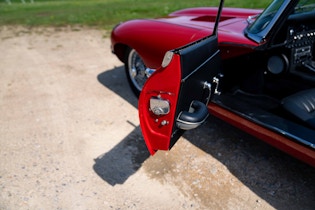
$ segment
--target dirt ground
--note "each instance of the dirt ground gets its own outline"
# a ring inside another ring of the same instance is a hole
[[[137,111],[137,100],[129,89],[126,80],[122,63],[111,54],[108,34],[101,30],[78,28],[41,28],[1,27],[0,32],[0,202],[0,209],[153,209],[289,209],[315,209],[315,169],[212,117],[200,128],[185,133],[171,151],[158,153],[151,158],[145,147],[139,126]]]

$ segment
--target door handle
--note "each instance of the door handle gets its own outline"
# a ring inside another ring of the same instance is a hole
[[[209,114],[208,111],[207,107],[204,103],[194,100],[191,104],[189,111],[182,111],[178,116],[176,123],[178,128],[182,129],[183,130],[190,130],[196,128],[202,124],[207,118]]]

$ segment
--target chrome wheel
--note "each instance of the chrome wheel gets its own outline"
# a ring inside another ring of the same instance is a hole
[[[131,49],[128,56],[126,67],[127,72],[127,76],[134,92],[135,92],[138,96],[141,91],[143,86],[146,81],[154,71],[153,69],[147,68],[137,52],[133,49]]]

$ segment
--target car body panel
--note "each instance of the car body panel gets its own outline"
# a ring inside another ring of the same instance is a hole
[[[155,19],[151,19],[131,20],[118,25],[114,29],[111,36],[112,44],[112,49],[117,56],[123,61],[124,57],[123,52],[123,46],[128,46],[136,50],[143,59],[148,67],[154,69],[158,68],[162,61],[165,52],[195,41],[211,34],[214,26],[214,18],[218,8],[208,8],[204,7],[178,11],[170,14],[168,17]],[[223,50],[222,57],[230,57],[237,56],[241,53],[246,53],[252,50],[248,49],[256,48],[258,44],[246,38],[243,32],[247,25],[246,20],[249,15],[258,15],[262,10],[244,9],[239,9],[227,8],[222,11],[221,20],[219,24],[219,44],[231,46],[232,43],[235,47],[235,50],[231,49],[229,51]]]
[[[133,20],[125,23],[123,27],[117,26],[114,33],[111,38],[115,40],[114,46],[118,43],[120,44],[127,45],[131,48],[135,49],[145,62],[148,67],[155,69],[160,67],[165,52],[207,36],[210,32],[208,30],[204,29],[187,28],[180,25],[168,24],[159,21],[151,20]],[[137,30],[133,32],[133,28],[137,27]],[[150,37],[147,36],[148,32],[151,34]],[[114,51],[118,50],[114,47]],[[120,58],[123,59],[123,54]],[[128,33],[127,37],[124,35]]]

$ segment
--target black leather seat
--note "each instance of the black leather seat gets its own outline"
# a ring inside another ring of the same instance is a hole
[[[314,129],[315,129],[315,89],[308,89],[310,90],[305,90],[297,93],[293,95],[287,97],[283,99],[282,104],[285,110],[292,114],[294,116],[303,121],[308,125]]]

